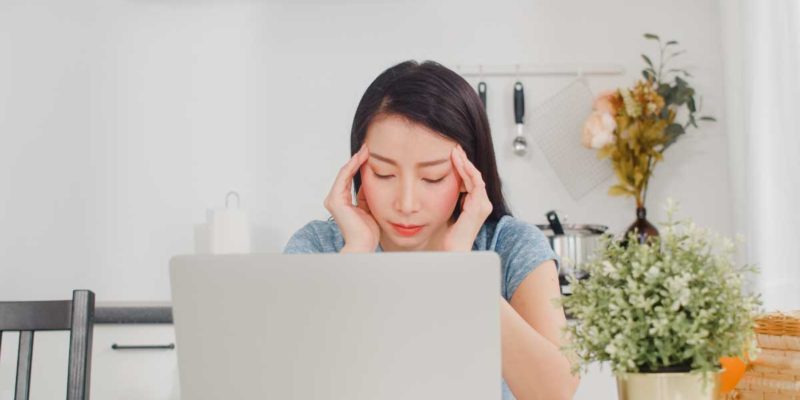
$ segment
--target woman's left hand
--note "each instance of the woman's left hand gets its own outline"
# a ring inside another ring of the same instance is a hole
[[[459,144],[451,153],[451,158],[458,174],[462,180],[466,193],[462,201],[462,210],[456,222],[448,228],[443,245],[445,251],[471,251],[476,237],[487,217],[491,214],[493,207],[485,189],[485,185],[480,172],[468,159],[468,157]]]

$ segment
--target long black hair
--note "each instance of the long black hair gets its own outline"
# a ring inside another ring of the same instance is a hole
[[[492,212],[486,220],[498,221],[502,216],[511,214],[502,193],[502,189],[497,167],[489,123],[481,101],[474,89],[457,73],[433,61],[425,61],[421,63],[412,60],[400,63],[381,73],[369,86],[362,97],[356,110],[351,131],[351,155],[357,153],[365,139],[368,127],[375,117],[382,114],[402,116],[413,122],[420,124],[459,143],[469,159],[480,172],[485,183],[487,195],[493,206]],[[361,176],[358,172],[354,177],[354,187],[357,194],[361,184]],[[461,196],[451,218],[457,218],[461,211]]]

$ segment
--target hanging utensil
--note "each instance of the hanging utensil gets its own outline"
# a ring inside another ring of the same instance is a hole
[[[557,213],[555,210],[553,210],[546,213],[546,216],[548,220],[550,227],[555,235],[564,235],[564,230]]]
[[[523,86],[521,82],[517,81],[514,86],[514,111],[516,127],[516,136],[513,142],[514,153],[523,157],[527,152],[527,148],[528,146],[527,141],[524,136],[524,127],[523,123],[525,110]]]
[[[487,99],[487,84],[482,81],[478,83],[477,87],[479,96],[482,103],[485,111],[486,111],[487,107],[486,105]]]

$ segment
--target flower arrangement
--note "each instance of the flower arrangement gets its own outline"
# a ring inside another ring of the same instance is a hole
[[[593,110],[584,125],[581,141],[585,147],[598,150],[598,158],[610,158],[618,181],[609,190],[609,194],[616,196],[624,195],[634,197],[638,208],[644,207],[649,180],[657,163],[663,160],[663,154],[690,127],[698,128],[697,121],[715,121],[711,116],[696,117],[697,107],[695,99],[696,92],[685,79],[692,76],[683,68],[667,68],[671,60],[686,51],[672,51],[678,42],[671,40],[663,44],[658,36],[648,33],[643,37],[657,42],[659,47],[658,66],[646,55],[641,55],[647,67],[642,72],[643,80],[638,80],[632,88],[622,88],[601,93],[594,103]],[[682,108],[689,112],[684,123],[676,123],[676,116]]]
[[[572,369],[585,371],[591,361],[609,362],[615,374],[666,371],[677,369],[696,372],[714,372],[719,370],[721,357],[740,356],[754,349],[754,319],[761,301],[758,295],[747,295],[741,290],[744,273],[757,271],[753,266],[735,266],[732,258],[735,248],[733,241],[700,228],[689,220],[677,220],[673,217],[677,209],[675,202],[667,200],[668,221],[661,224],[662,235],[645,244],[631,239],[626,247],[609,237],[605,238],[595,257],[581,267],[590,274],[588,279],[580,280],[573,276],[569,278],[573,294],[558,301],[576,321],[565,328],[573,343],[563,350],[577,356]]]

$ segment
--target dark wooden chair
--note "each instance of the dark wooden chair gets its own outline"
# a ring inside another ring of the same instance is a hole
[[[17,361],[15,400],[25,400],[29,399],[34,331],[44,331],[65,330],[70,331],[70,341],[67,382],[67,400],[89,400],[91,364],[91,356],[95,298],[93,292],[86,290],[74,290],[72,300],[56,301],[30,301],[0,302],[0,345],[3,331],[19,331],[19,349]]]

